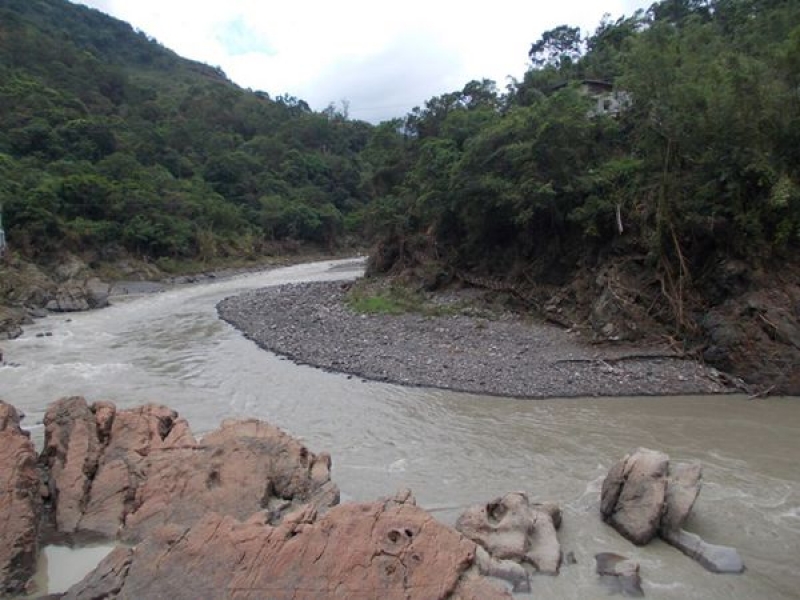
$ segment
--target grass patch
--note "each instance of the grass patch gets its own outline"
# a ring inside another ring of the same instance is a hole
[[[396,284],[375,286],[366,280],[362,280],[353,285],[347,297],[347,305],[356,312],[366,314],[390,314],[395,315],[413,312],[420,312],[424,302],[422,294]]]
[[[351,298],[349,302],[350,307],[357,312],[371,314],[401,314],[410,311],[407,305],[388,295],[377,295],[375,296],[364,296],[356,298]]]
[[[381,314],[396,315],[409,313],[420,314],[426,316],[446,316],[460,312],[458,307],[435,304],[422,292],[396,282],[388,283],[362,279],[355,283],[351,288],[346,298],[346,303],[352,311],[363,314]]]

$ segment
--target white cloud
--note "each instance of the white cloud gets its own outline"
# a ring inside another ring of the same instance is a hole
[[[274,96],[285,92],[306,99],[314,109],[324,108],[330,101],[350,100],[352,116],[372,120],[400,116],[429,97],[457,89],[472,79],[491,78],[502,88],[508,75],[519,77],[525,72],[528,48],[546,30],[564,23],[592,31],[606,11],[616,17],[650,5],[646,0],[613,0],[599,4],[590,0],[567,0],[560,2],[479,3],[462,0],[406,0],[399,2],[355,0],[290,2],[269,0],[230,0],[211,2],[180,0],[80,0],[133,25],[183,56],[221,67],[233,81],[245,87],[267,91]]]
[[[420,105],[428,98],[443,91],[462,87],[465,82],[459,76],[463,69],[462,58],[454,51],[429,34],[408,32],[394,39],[380,52],[342,59],[321,73],[320,77],[300,88],[300,94],[318,105],[348,99],[351,117],[366,120],[375,120],[381,117],[402,116],[415,105]]]
[[[271,46],[267,37],[260,34],[252,28],[247,25],[242,17],[240,16],[232,20],[224,23],[218,26],[216,38],[222,45],[227,54],[233,57],[252,53],[256,54],[273,55],[277,52]]]

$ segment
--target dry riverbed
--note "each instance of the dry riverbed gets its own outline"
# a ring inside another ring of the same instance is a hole
[[[694,361],[683,359],[666,347],[622,344],[592,345],[583,340],[578,333],[544,323],[533,322],[508,313],[489,318],[464,314],[425,316],[418,314],[359,314],[345,304],[345,290],[341,283],[311,283],[269,288],[226,299],[218,305],[219,315],[263,348],[305,364],[375,380],[411,385],[435,387],[484,394],[534,398],[557,397],[728,393],[736,391],[727,376]]]

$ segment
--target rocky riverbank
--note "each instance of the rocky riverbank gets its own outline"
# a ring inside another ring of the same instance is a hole
[[[105,263],[89,261],[68,253],[49,264],[37,264],[15,256],[6,256],[0,263],[0,341],[20,337],[24,326],[55,312],[73,312],[104,308],[113,297],[157,293],[182,285],[207,283],[243,274],[315,260],[329,259],[332,255],[322,254],[312,248],[286,248],[284,252],[250,261],[230,259],[227,265],[223,260],[204,270],[200,264],[187,265],[179,275],[166,273],[155,264],[128,257]]]
[[[88,403],[81,397],[69,397],[51,404],[44,418],[45,440],[39,459],[27,433],[20,426],[21,416],[13,406],[0,401],[0,539],[0,596],[38,591],[30,588],[40,546],[52,542],[123,541],[98,567],[66,593],[65,598],[259,598],[510,598],[506,592],[481,577],[476,566],[476,544],[417,507],[410,492],[374,502],[339,506],[339,490],[330,478],[331,456],[315,452],[269,423],[254,420],[226,421],[217,429],[198,439],[175,411],[157,404],[119,411],[111,402]]]
[[[72,312],[106,307],[108,303],[110,285],[102,280],[81,260],[72,256],[65,256],[61,262],[48,269],[43,269],[32,263],[14,258],[8,258],[0,262],[0,340],[12,339],[21,335],[23,326],[52,312]]]
[[[536,575],[559,576],[563,566],[577,563],[572,552],[563,552],[559,535],[564,516],[558,503],[532,501],[525,492],[512,492],[466,508],[452,529],[418,506],[408,489],[377,501],[339,504],[339,489],[331,478],[332,458],[326,453],[315,454],[301,442],[266,422],[255,420],[224,421],[220,427],[199,439],[175,410],[154,404],[122,410],[107,401],[90,404],[82,397],[68,397],[49,405],[44,418],[44,447],[38,457],[17,409],[0,400],[0,585],[0,594],[38,593],[32,579],[41,546],[56,542],[74,544],[92,541],[122,542],[91,572],[65,592],[48,598],[250,598],[299,599],[338,598],[369,600],[377,598],[489,600],[513,597],[510,592],[532,592]],[[611,468],[602,485],[599,516],[635,544],[645,544],[658,535],[715,572],[742,572],[744,565],[736,549],[711,545],[682,529],[700,491],[701,465],[670,463],[667,454],[640,448]],[[599,579],[629,595],[642,596],[638,563],[604,551],[596,556]]]
[[[263,289],[225,300],[217,306],[220,316],[264,348],[306,364],[375,380],[495,395],[538,398],[549,397],[728,393],[736,390],[734,379],[694,361],[681,358],[667,347],[658,345],[588,344],[575,332],[545,323],[532,322],[508,313],[491,318],[462,314],[439,316],[371,314],[359,314],[345,305],[345,285],[334,283],[313,283]]]

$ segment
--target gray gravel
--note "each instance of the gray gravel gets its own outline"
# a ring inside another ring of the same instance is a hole
[[[726,376],[693,361],[681,359],[662,346],[592,345],[583,342],[578,334],[547,324],[530,322],[509,314],[492,319],[461,315],[428,317],[414,314],[392,315],[360,315],[345,306],[342,283],[310,283],[269,288],[226,299],[218,305],[219,315],[263,348],[302,363],[374,380],[495,395],[536,398],[553,397],[695,394],[736,392]]]

